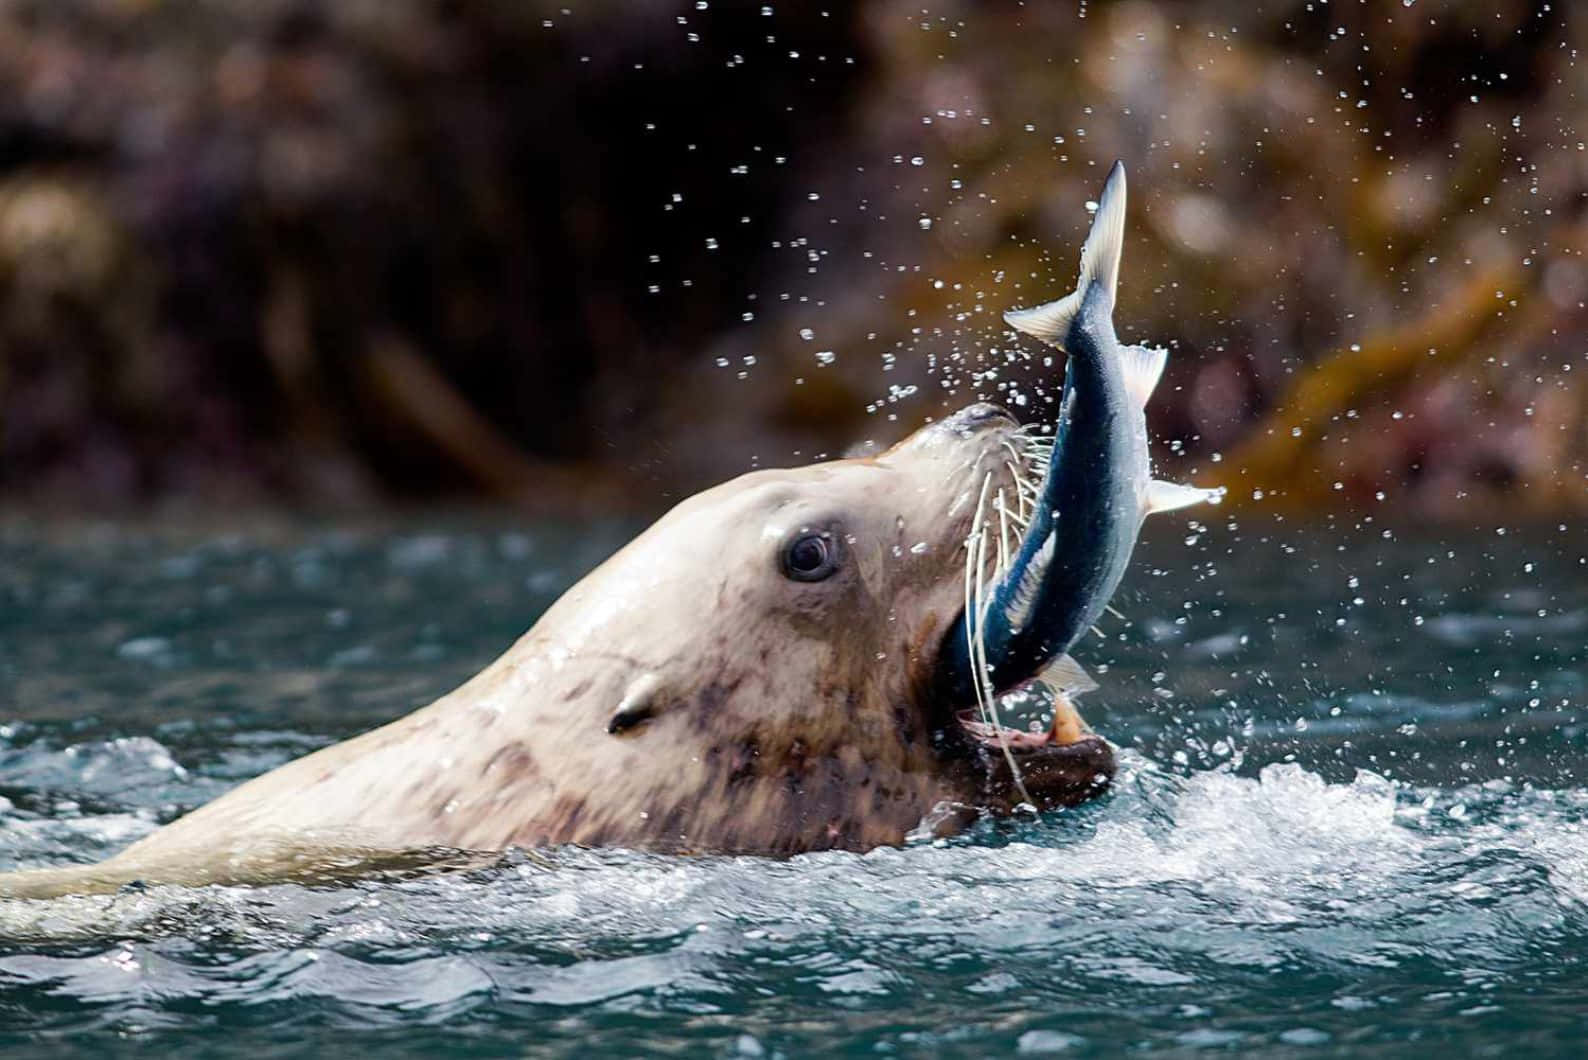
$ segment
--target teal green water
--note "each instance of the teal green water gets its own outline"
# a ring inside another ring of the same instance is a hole
[[[267,1056],[365,1051],[396,1055],[978,1055],[1229,1052],[1271,1056],[1582,1055],[1588,1036],[1588,790],[1583,781],[1588,628],[1588,534],[1552,526],[1419,537],[1359,523],[1301,533],[1278,522],[1232,526],[1222,516],[1208,525],[1156,524],[1117,603],[1124,615],[1080,652],[1104,684],[1083,706],[1090,720],[1125,750],[1117,790],[1086,809],[982,829],[946,844],[775,860],[561,850],[455,875],[330,887],[168,889],[49,903],[0,903],[0,1049],[21,1054]],[[247,777],[428,702],[501,652],[565,585],[623,540],[625,529],[413,521],[376,529],[236,533],[0,530],[0,868],[99,858]]]

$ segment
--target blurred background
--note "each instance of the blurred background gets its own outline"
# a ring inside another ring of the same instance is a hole
[[[1232,487],[1232,502],[1310,513],[1367,511],[1478,521],[1559,514],[1588,507],[1588,361],[1584,354],[1588,10],[1559,0],[989,3],[447,0],[5,0],[0,3],[0,508],[29,511],[363,510],[422,503],[513,504],[533,513],[648,510],[745,469],[864,451],[982,395],[1036,421],[1050,417],[1063,366],[1001,325],[1000,312],[1068,291],[1091,200],[1115,157],[1129,165],[1132,205],[1118,321],[1126,338],[1170,345],[1173,359],[1148,413],[1164,471]]]

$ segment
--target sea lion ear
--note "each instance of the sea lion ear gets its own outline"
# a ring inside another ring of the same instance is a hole
[[[646,672],[635,679],[629,684],[616,709],[607,722],[607,733],[615,735],[621,734],[649,719],[657,713],[661,704],[661,680],[655,672]]]

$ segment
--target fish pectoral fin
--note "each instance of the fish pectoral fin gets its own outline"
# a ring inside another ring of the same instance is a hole
[[[1122,371],[1126,390],[1141,409],[1145,407],[1163,372],[1169,352],[1164,348],[1141,345],[1122,346],[1120,350]]]
[[[1152,480],[1148,488],[1146,514],[1175,510],[1203,502],[1217,504],[1221,501],[1225,491],[1223,487],[1203,488],[1160,480]]]
[[[1058,693],[1066,696],[1075,697],[1097,689],[1099,685],[1071,655],[1061,654],[1049,662],[1036,679]]]
[[[1081,254],[1079,279],[1075,291],[1063,298],[1034,308],[1005,312],[1004,320],[1016,330],[1063,349],[1073,323],[1088,295],[1101,298],[1100,307],[1105,318],[1111,315],[1116,293],[1123,244],[1126,207],[1126,179],[1123,164],[1116,161],[1109,174]]]

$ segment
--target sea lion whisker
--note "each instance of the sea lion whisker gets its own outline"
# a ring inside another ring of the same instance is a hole
[[[985,473],[978,494],[977,506],[971,525],[971,529],[965,540],[966,556],[965,581],[964,591],[967,621],[972,623],[979,612],[980,600],[974,597],[973,590],[976,580],[976,571],[978,560],[978,543],[984,531],[984,517],[987,494],[991,484],[991,473]]]
[[[1012,457],[1012,461],[1006,461],[1006,466],[1010,472],[1019,503],[1022,516],[1026,507],[1025,500],[1025,494],[1031,488],[1025,476],[1021,469],[1021,465],[1024,461],[1020,453],[1010,444],[1006,440],[1004,447]]]
[[[967,586],[967,649],[971,659],[978,713],[994,735],[1010,769],[1012,782],[1025,804],[1036,805],[1025,785],[1023,773],[1013,755],[1008,739],[1008,732],[1002,724],[994,696],[987,679],[990,670],[986,658],[985,639],[983,635],[984,611],[987,600],[985,574],[987,566],[986,524],[978,519],[973,536],[975,555],[970,565],[975,577],[974,586]],[[985,511],[985,501],[991,476],[983,482],[978,512]]]
[[[997,490],[995,505],[999,518],[998,553],[995,569],[995,577],[1007,569],[1009,553],[1008,541],[1009,531],[1009,520],[1007,506],[1004,500],[1004,491],[1002,487]]]
[[[971,532],[966,541],[967,555],[965,593],[967,632],[967,648],[973,658],[981,624],[983,601],[982,589],[985,559],[985,508],[992,477],[990,472],[984,475],[978,497],[978,501]]]
[[[974,549],[974,542],[982,534],[985,524],[986,503],[992,480],[992,472],[984,472],[978,495],[977,505],[973,516],[971,533],[967,537],[966,543],[968,548]]]
[[[986,498],[991,479],[989,473],[983,480],[971,531],[966,540],[966,560],[964,585],[966,649],[973,671],[976,666],[977,644],[981,636],[980,631],[983,605],[981,567],[984,552],[984,526],[983,515]],[[980,683],[973,680],[978,711],[986,718]]]
[[[1037,496],[1035,487],[1026,477],[1017,463],[1005,463],[1012,477],[1013,489],[1017,504],[1017,508],[1009,513],[1009,518],[1018,528],[1020,535],[1028,528],[1035,513]]]
[[[994,695],[988,681],[990,670],[986,662],[985,639],[981,634],[982,621],[978,617],[975,631],[971,636],[972,669],[975,674],[976,695],[980,712],[989,723],[1011,772],[1011,779],[1023,802],[1032,806],[1036,805],[1024,783],[1023,773],[1013,755],[1008,739],[1008,732],[1001,723]],[[985,594],[985,587],[981,575],[985,567],[986,540],[984,535],[978,538],[978,553],[976,596],[979,616]]]

